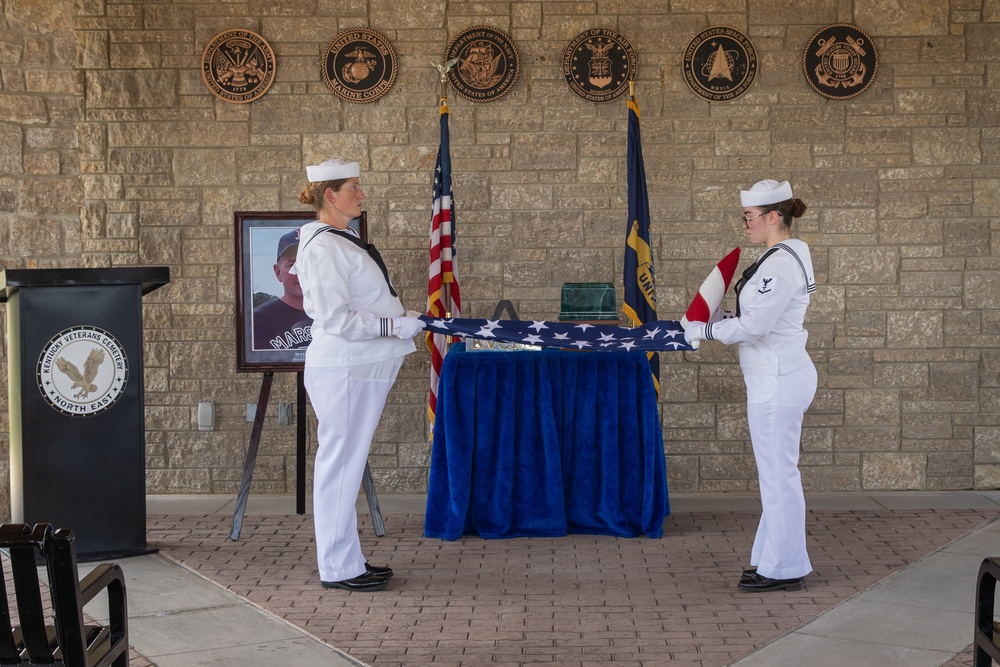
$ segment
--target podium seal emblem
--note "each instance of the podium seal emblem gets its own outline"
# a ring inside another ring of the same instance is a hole
[[[712,27],[701,32],[690,41],[683,53],[683,71],[685,80],[694,93],[711,102],[731,101],[741,96],[752,86],[758,71],[758,62],[755,49],[748,37],[736,29],[725,27]]]
[[[564,54],[563,63],[563,73],[571,90],[584,99],[591,102],[610,102],[628,92],[629,81],[634,80],[637,67],[637,56],[630,43],[620,34],[610,29],[594,28],[579,34],[571,41]]]
[[[374,102],[388,92],[395,80],[397,72],[397,57],[390,43],[382,34],[367,28],[355,28],[339,32],[326,46],[322,59],[322,77],[332,91],[347,102],[361,104]]]
[[[804,50],[803,61],[804,74],[811,87],[821,95],[831,99],[847,99],[859,95],[869,87],[877,72],[879,60],[876,48],[868,35],[855,26],[848,24],[831,24],[817,32],[811,39]]]
[[[261,97],[274,81],[276,60],[273,49],[260,35],[249,30],[235,29],[222,32],[214,37],[205,48],[202,61],[202,74],[204,82],[212,93],[224,101],[241,104],[251,102]]]
[[[128,381],[128,361],[124,349],[113,335],[98,327],[80,326],[67,329],[57,334],[43,347],[36,366],[36,378],[39,389],[48,404],[56,411],[72,417],[89,417],[106,411],[118,401]]]
[[[498,29],[488,26],[475,26],[458,34],[449,45],[444,58],[445,62],[458,57],[458,63],[448,71],[448,80],[456,92],[465,99],[479,103],[495,101],[508,92],[517,80],[520,67],[519,55],[510,37]]]

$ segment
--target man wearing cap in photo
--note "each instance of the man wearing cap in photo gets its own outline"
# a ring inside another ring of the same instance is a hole
[[[276,261],[273,267],[276,278],[283,288],[283,294],[254,308],[253,313],[253,349],[261,350],[305,348],[311,340],[311,328],[312,320],[303,309],[303,295],[298,276],[290,271],[295,262],[299,241],[299,229],[295,229],[283,235],[278,241]]]
[[[707,323],[691,322],[685,326],[686,341],[717,340],[724,344],[737,344],[747,392],[747,414],[752,446],[758,472],[762,513],[751,551],[750,568],[744,571],[737,588],[751,592],[802,589],[804,577],[813,570],[806,548],[805,503],[798,465],[803,417],[817,389],[817,371],[805,348],[808,334],[803,325],[811,294],[815,289],[815,279],[808,244],[790,237],[792,220],[805,214],[806,204],[794,196],[789,181],[762,180],[740,194],[743,208],[742,222],[751,243],[768,248],[744,273],[736,285],[736,317],[725,318],[719,311]]]
[[[303,226],[299,252],[294,269],[302,286],[304,310],[313,318],[313,339],[306,352],[304,383],[318,421],[313,486],[313,508],[319,576],[322,587],[364,592],[384,589],[393,573],[390,567],[370,564],[362,553],[357,526],[356,502],[372,441],[390,390],[406,355],[416,350],[412,337],[424,328],[424,322],[406,314],[381,257],[373,245],[361,240],[348,225],[361,214],[364,196],[359,183],[360,163],[331,160],[307,168],[307,184],[299,196],[299,201],[314,208],[318,219]]]

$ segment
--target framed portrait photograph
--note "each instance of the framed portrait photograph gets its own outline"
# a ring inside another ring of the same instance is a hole
[[[294,263],[298,248],[300,227],[317,219],[315,211],[273,212],[234,212],[237,372],[303,371],[306,349],[311,339],[312,320],[303,310],[302,295],[297,276],[289,272]],[[367,240],[367,221],[364,213],[350,224],[363,240]]]

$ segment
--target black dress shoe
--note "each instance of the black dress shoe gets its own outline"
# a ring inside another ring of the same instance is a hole
[[[740,590],[748,592],[765,592],[779,590],[797,591],[803,589],[803,578],[785,579],[775,579],[763,576],[755,572],[747,581],[741,580],[738,586]]]
[[[756,567],[752,567],[743,571],[741,576],[740,583],[752,581],[754,576],[756,575],[757,569]]]
[[[363,574],[353,578],[340,581],[330,582],[322,581],[321,583],[324,588],[338,588],[353,591],[373,591],[385,588],[388,582],[386,577],[376,576],[367,572]]]
[[[393,576],[393,572],[391,568],[387,567],[373,566],[366,562],[365,564],[366,572],[371,575],[378,576],[387,580]]]

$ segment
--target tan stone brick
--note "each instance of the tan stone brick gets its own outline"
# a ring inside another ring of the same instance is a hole
[[[867,247],[863,248],[831,248],[830,282],[835,283],[892,284],[898,280],[898,258],[897,251],[891,247]]]
[[[867,490],[894,490],[921,489],[925,487],[927,462],[925,455],[910,453],[868,453],[863,456],[862,481],[863,488]]]
[[[950,164],[978,164],[980,160],[980,132],[973,128],[930,128],[913,130],[913,141],[914,163],[919,165]]]
[[[964,273],[963,303],[967,308],[995,308],[1000,307],[1000,274],[994,271],[969,271]]]
[[[116,70],[114,71],[87,71],[86,78],[87,104],[93,108],[125,108],[170,107],[176,105],[176,73],[172,71],[152,70]]]
[[[235,155],[233,151],[225,150],[207,150],[177,150],[173,152],[172,172],[175,183],[180,186],[214,186],[235,185],[237,180]]]
[[[48,119],[45,100],[41,96],[31,95],[20,95],[5,93],[0,93],[0,121],[22,124],[34,124],[45,123]]]

